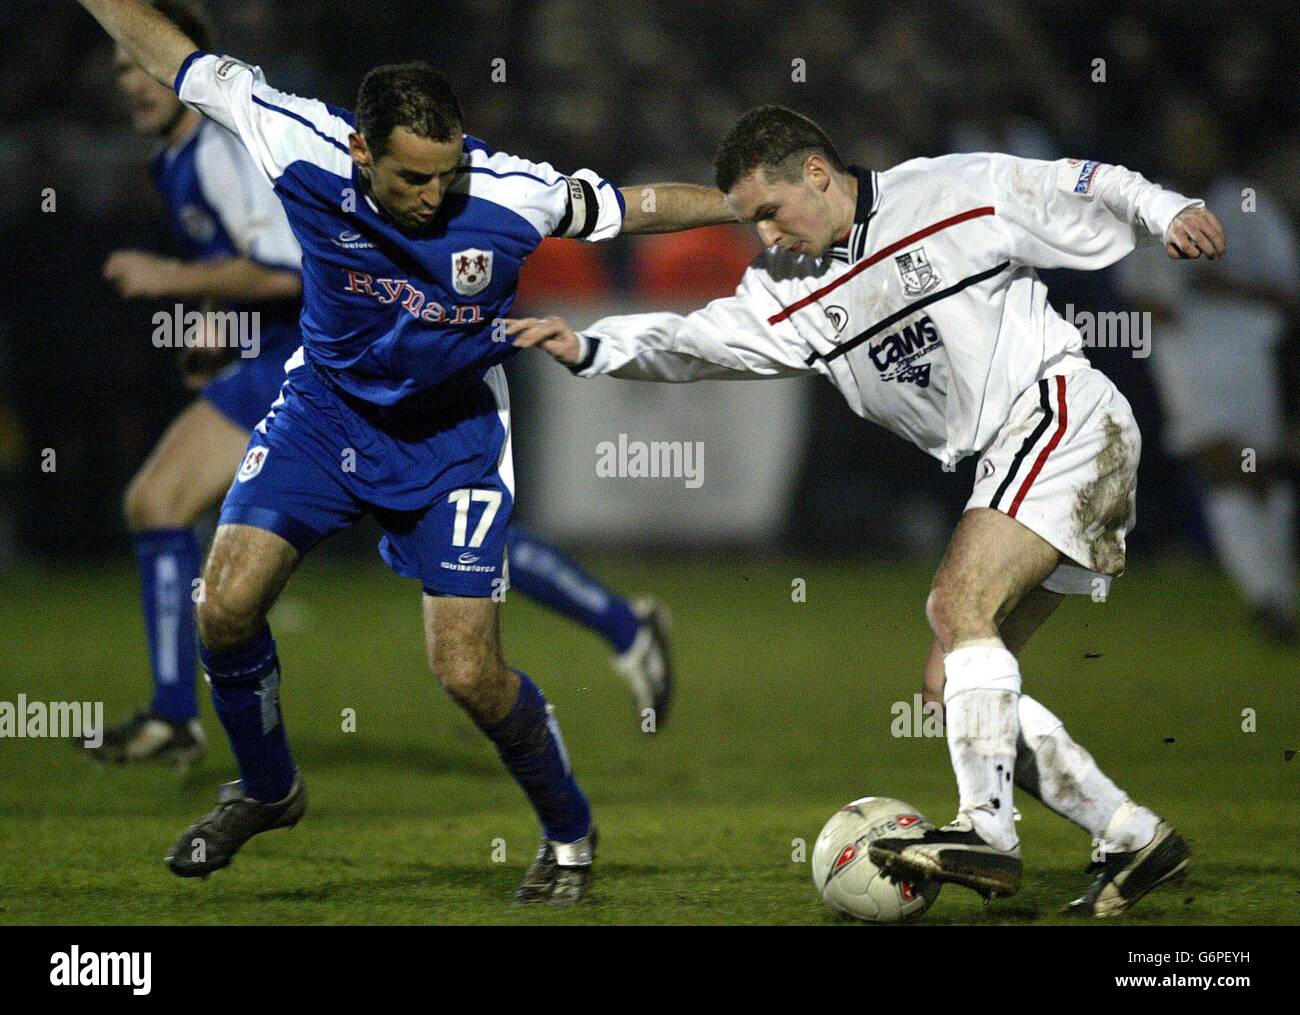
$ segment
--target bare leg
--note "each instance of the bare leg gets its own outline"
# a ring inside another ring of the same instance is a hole
[[[123,515],[132,532],[190,526],[218,505],[233,479],[250,436],[204,399],[197,399],[175,419],[129,484],[123,499]]]
[[[577,902],[585,896],[594,846],[590,808],[573,775],[553,711],[536,685],[524,674],[507,667],[500,648],[497,602],[487,598],[424,596],[423,607],[429,663],[443,687],[496,746],[502,761],[527,795],[542,824],[544,845],[517,897],[524,902]]]

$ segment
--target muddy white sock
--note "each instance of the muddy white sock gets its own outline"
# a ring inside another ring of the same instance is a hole
[[[1021,681],[1017,660],[997,638],[962,643],[944,657],[945,678],[944,701],[947,741],[960,795],[959,811],[969,817],[977,833],[990,845],[1005,850],[1013,848],[1018,841],[1014,825],[1012,795],[1018,726],[1017,707]]]
[[[1101,836],[1099,845],[1103,855],[1111,853],[1131,852],[1142,848],[1150,843],[1154,837],[1159,820],[1158,815],[1126,798],[1111,818]]]
[[[1019,735],[1015,773],[1017,786],[1024,789],[1052,810],[1083,828],[1095,840],[1102,839],[1111,820],[1129,797],[1101,771],[1088,751],[1071,739],[1060,719],[1029,695],[1021,694],[1018,705]]]

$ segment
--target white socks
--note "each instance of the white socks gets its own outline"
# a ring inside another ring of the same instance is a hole
[[[944,712],[948,747],[960,794],[959,814],[969,818],[976,832],[990,845],[1007,851],[1017,845],[1012,802],[1012,780],[1057,813],[1084,828],[1105,853],[1130,852],[1146,846],[1154,836],[1159,819],[1151,810],[1137,805],[1099,769],[1089,752],[1071,739],[1059,718],[1030,696],[1020,693],[1021,680],[1017,660],[997,638],[964,643],[945,657]]]
[[[1294,541],[1293,536],[1294,494],[1288,484],[1277,481],[1263,498],[1248,490],[1231,487],[1211,487],[1206,494],[1205,504],[1216,551],[1224,569],[1252,607],[1271,606],[1289,615],[1295,613],[1296,581],[1294,567]]]
[[[1152,841],[1159,819],[1150,809],[1136,805],[1097,766],[1089,752],[1071,739],[1060,720],[1033,697],[1021,694],[1018,709],[1020,739],[1016,762],[1016,783],[1051,809],[1085,829],[1106,853],[1127,852],[1139,849]]]
[[[960,794],[959,813],[968,816],[980,837],[995,849],[1010,850],[1018,843],[1014,825],[1012,795],[1018,727],[1017,706],[1021,683],[1018,662],[998,638],[964,642],[944,657],[945,678],[944,701],[947,743]]]

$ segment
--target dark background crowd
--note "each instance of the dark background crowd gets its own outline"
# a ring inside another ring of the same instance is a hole
[[[743,3],[466,0],[458,3],[226,0],[210,4],[226,52],[262,66],[275,87],[350,108],[363,72],[380,63],[424,58],[453,80],[470,131],[503,149],[570,169],[588,165],[620,185],[669,178],[709,182],[715,145],[740,112],[760,103],[783,102],[819,120],[850,161],[880,169],[914,156],[994,149],[1043,159],[1075,156],[1122,163],[1160,181],[1169,174],[1167,129],[1180,110],[1195,108],[1224,136],[1228,170],[1281,202],[1295,222],[1300,209],[1300,20],[1294,4],[1133,2]],[[112,81],[110,43],[77,4],[5,0],[0,21],[0,564],[24,557],[111,553],[126,547],[117,504],[126,481],[186,399],[171,354],[152,348],[148,321],[161,303],[123,303],[99,276],[104,257],[119,246],[173,251],[163,207],[144,171],[151,144],[133,135]],[[818,385],[790,544],[802,547],[906,552],[925,536],[915,531],[917,514],[952,514],[970,489],[913,449],[855,420],[829,385]],[[591,250],[589,261],[535,274],[540,288],[564,280],[573,299],[695,303],[729,290],[755,241],[738,226],[662,249],[624,238]],[[1090,354],[1132,400],[1146,436],[1137,539],[1151,545],[1201,541],[1194,478],[1159,449],[1160,412],[1144,362],[1118,348]],[[1104,310],[1124,309],[1110,273],[1057,273],[1048,279],[1056,304]],[[1278,366],[1293,375],[1297,360],[1293,329]],[[41,471],[46,448],[58,453],[55,472]],[[57,210],[41,210],[50,187]]]

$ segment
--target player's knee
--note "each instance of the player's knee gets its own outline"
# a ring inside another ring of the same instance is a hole
[[[469,645],[453,646],[444,643],[430,652],[430,666],[441,685],[453,699],[463,702],[475,698],[476,691],[488,674],[488,659],[485,653],[473,650]]]
[[[137,476],[128,487],[123,497],[122,506],[123,518],[130,531],[137,532],[160,528],[180,527],[193,524],[194,519],[185,515],[180,491],[170,489],[152,474],[146,472]]]
[[[214,588],[205,587],[197,607],[198,633],[204,645],[211,650],[233,649],[248,643],[261,632],[265,619],[254,598],[226,585],[219,585]]]
[[[925,608],[926,618],[934,635],[945,648],[950,647],[956,622],[954,611],[953,598],[946,588],[936,584],[931,590],[927,598]]]
[[[941,583],[933,587],[926,601],[926,616],[932,632],[946,651],[950,651],[955,644],[971,638],[997,636],[996,623],[998,604],[950,588]]]

